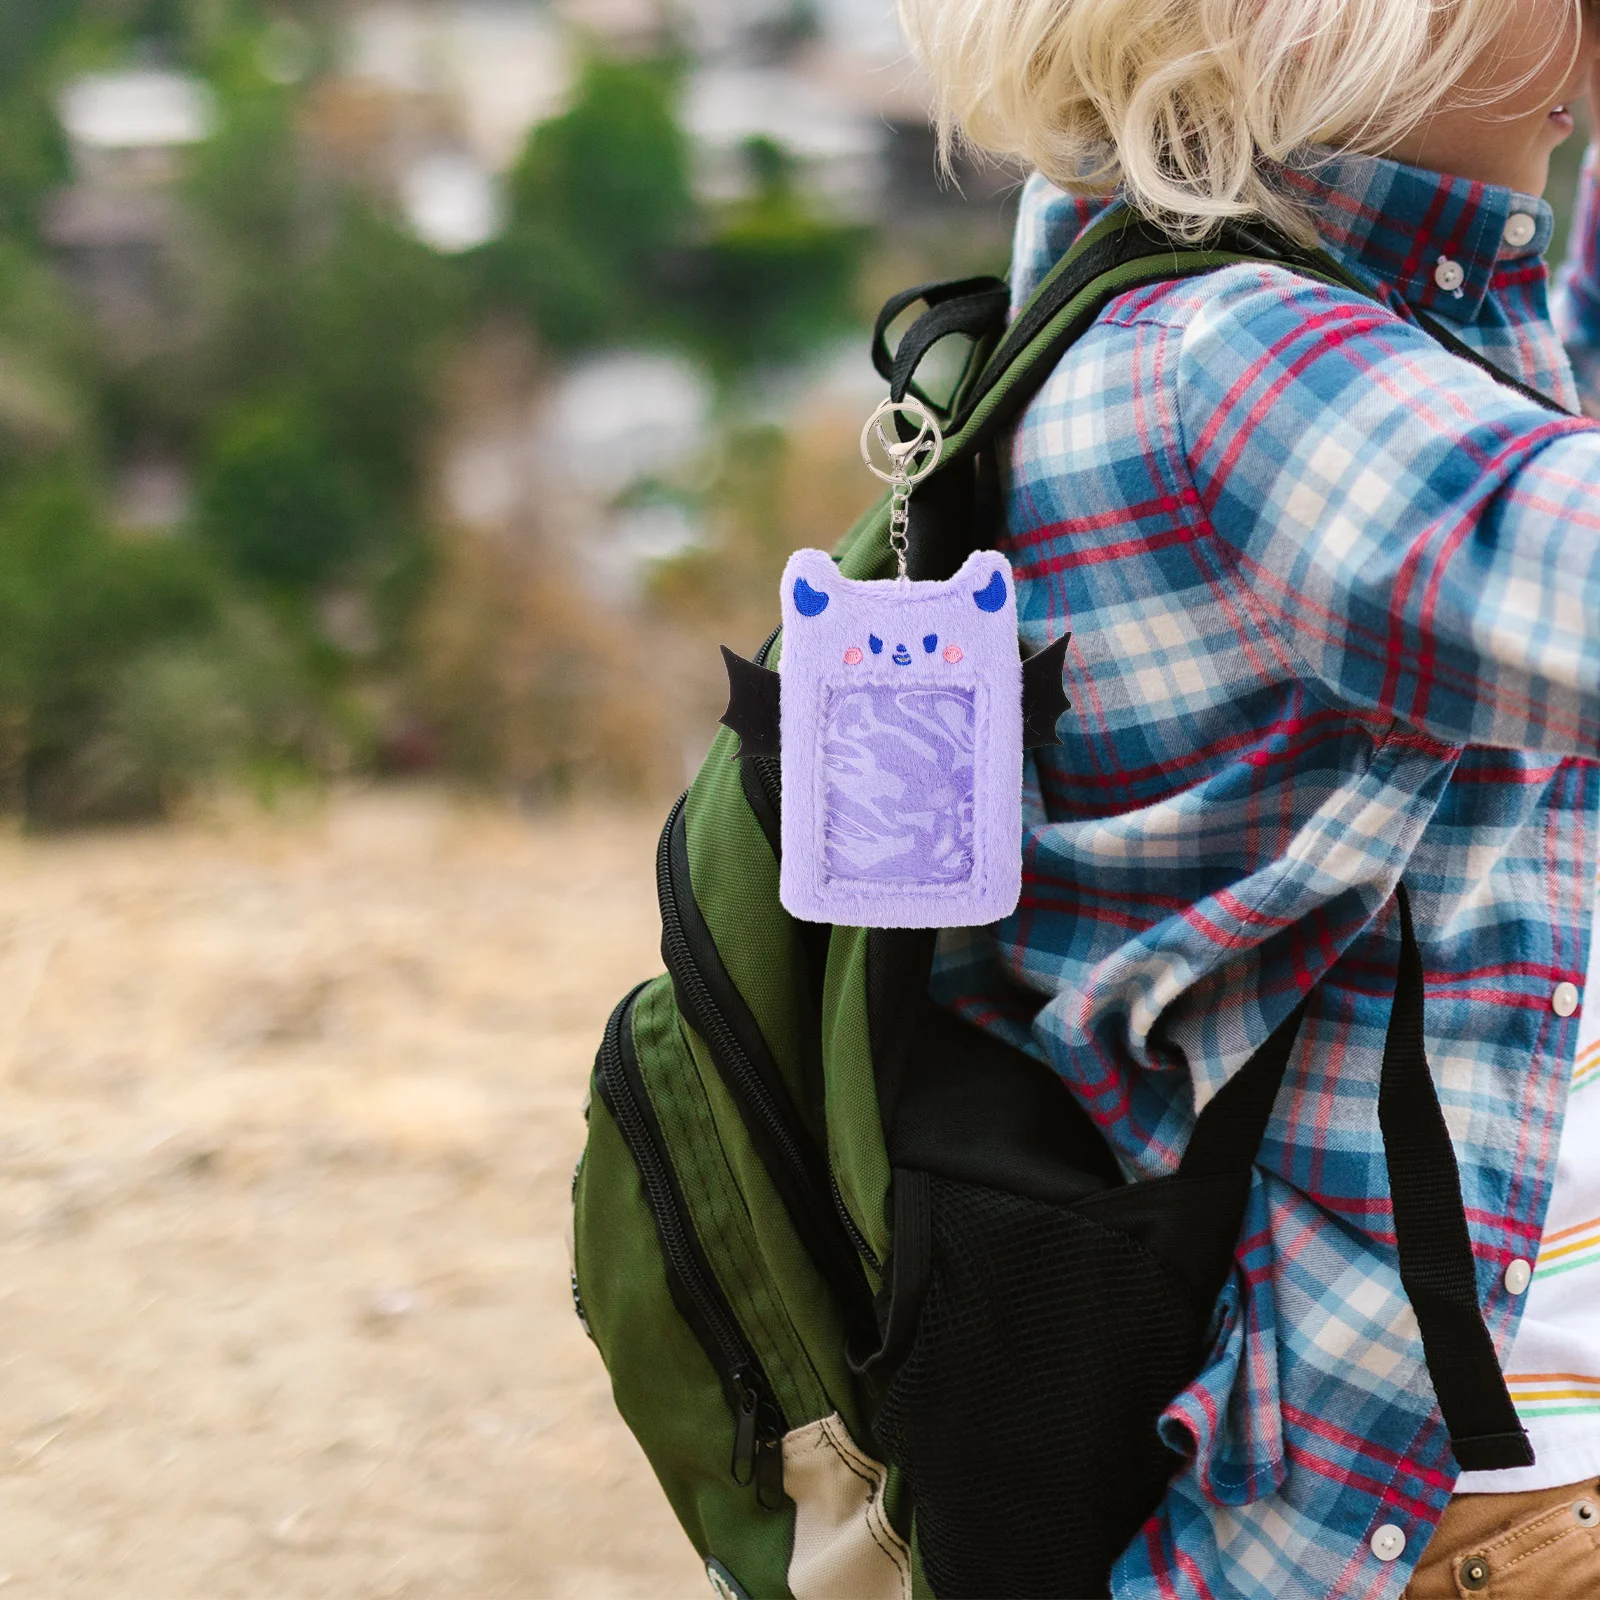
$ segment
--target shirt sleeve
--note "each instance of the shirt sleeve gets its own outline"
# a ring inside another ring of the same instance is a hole
[[[1600,147],[1591,142],[1583,160],[1565,261],[1559,270],[1552,305],[1553,318],[1571,359],[1584,411],[1591,417],[1600,417]]]
[[[1587,421],[1555,416],[1461,360],[1374,301],[1255,264],[1218,273],[1182,332],[1176,370],[1178,424],[1188,473],[1226,561],[1246,590],[1245,648],[1273,650],[1327,700],[1358,713],[1406,723],[1438,741],[1600,756],[1600,430]]]

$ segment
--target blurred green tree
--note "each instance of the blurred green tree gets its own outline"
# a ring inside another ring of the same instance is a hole
[[[347,571],[364,540],[369,522],[357,489],[312,406],[297,398],[282,397],[243,404],[232,412],[212,440],[200,467],[197,496],[200,531],[233,571],[243,577],[286,590],[307,590]]]
[[[187,401],[186,426],[200,461],[198,504],[205,536],[240,576],[307,593],[330,579],[359,577],[383,590],[376,612],[394,634],[406,620],[394,574],[419,571],[425,519],[419,507],[424,442],[436,412],[438,359],[470,310],[461,268],[407,236],[369,197],[310,172],[294,122],[293,94],[258,84],[223,94],[223,127],[197,156],[187,191],[205,234],[219,301],[211,330],[191,366],[195,382],[175,386]]]
[[[752,198],[731,208],[696,202],[687,140],[675,115],[683,62],[589,60],[567,111],[534,131],[509,181],[509,232],[466,259],[438,256],[410,236],[371,173],[341,171],[316,144],[316,83],[276,70],[264,42],[291,17],[300,52],[339,14],[334,0],[0,0],[0,808],[50,820],[162,808],[189,785],[245,763],[343,760],[329,753],[375,743],[375,706],[406,708],[422,615],[450,569],[451,551],[430,536],[424,467],[441,395],[440,361],[474,318],[514,306],[560,351],[642,340],[691,346],[730,377],[749,361],[787,360],[848,313],[860,239],[814,214],[781,150],[751,145]],[[220,112],[214,135],[188,153],[180,186],[153,198],[156,314],[136,340],[101,339],[57,276],[37,230],[52,188],[71,179],[54,96],[72,74],[142,59],[168,60],[207,80]],[[194,489],[191,524],[164,538],[114,534],[103,510],[127,465],[187,468]],[[565,601],[544,597],[535,633],[569,623]]]
[[[294,97],[281,89],[260,86],[223,95],[221,128],[196,154],[186,193],[202,227],[218,304],[200,361],[191,415],[203,432],[219,409],[291,383],[304,390],[323,414],[332,439],[376,493],[407,494],[415,488],[418,444],[432,413],[435,363],[441,340],[457,328],[468,306],[456,265],[409,237],[365,195],[310,171],[294,122]]]
[[[459,330],[467,302],[455,263],[426,249],[368,206],[352,200],[345,209],[332,244],[308,262],[295,285],[295,339],[290,350],[294,368],[321,410],[330,440],[374,497],[395,511],[419,489],[422,444],[436,411],[438,364],[447,338]]]
[[[769,138],[752,138],[743,151],[754,189],[752,197],[731,207],[713,222],[708,239],[694,252],[684,271],[683,300],[702,341],[722,366],[737,368],[756,362],[792,360],[853,321],[855,288],[873,233],[866,227],[835,224],[820,217],[799,192],[794,163],[788,152]]]
[[[623,62],[594,57],[585,64],[569,110],[535,129],[509,183],[511,223],[503,239],[484,252],[491,290],[525,309],[550,344],[569,349],[628,334],[652,319],[657,269],[663,255],[682,242],[694,216],[686,140],[675,116],[676,67],[668,62]]]
[[[688,343],[730,373],[756,362],[793,359],[822,336],[853,320],[855,287],[872,232],[826,221],[801,194],[791,157],[771,139],[751,139],[744,152],[753,190],[750,199],[723,208],[698,205],[690,183],[690,150],[676,116],[677,66],[671,62],[622,62],[593,58],[580,75],[571,109],[534,130],[510,181],[511,223],[503,239],[481,252],[490,294],[526,313],[548,343],[564,351],[653,337]]]

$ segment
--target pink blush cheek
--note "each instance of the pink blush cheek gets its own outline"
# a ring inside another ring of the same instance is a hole
[[[943,660],[952,665],[958,663],[963,659],[964,653],[958,645],[950,644],[943,650]]]
[[[863,659],[863,652],[859,647],[851,646],[844,653],[843,659],[845,664],[852,666],[859,664]]]

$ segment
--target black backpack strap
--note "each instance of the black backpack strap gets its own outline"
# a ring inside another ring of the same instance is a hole
[[[1457,1462],[1465,1472],[1532,1465],[1535,1455],[1515,1410],[1479,1305],[1474,1260],[1453,1147],[1423,1046],[1424,971],[1405,884],[1397,885],[1401,946],[1381,1071],[1378,1111],[1390,1188],[1402,1285],[1417,1317],[1425,1359]],[[925,1210],[925,1181],[899,1171],[904,1162],[927,1165],[927,1150],[939,1142],[927,1128],[897,1129],[906,1073],[928,1041],[913,1019],[925,996],[934,939],[926,931],[873,930],[868,953],[868,1009],[885,1136],[897,1167],[893,1197],[895,1249],[902,1256],[884,1312],[886,1336],[867,1366],[889,1368],[908,1345],[926,1276],[928,1245],[918,1206]],[[1178,1181],[1243,1177],[1255,1162],[1311,999],[1307,994],[1200,1112],[1175,1176]],[[1080,1112],[1086,1132],[1056,1130],[1056,1151],[1069,1148],[1091,1183],[1116,1183],[1115,1162],[1089,1160],[1089,1144],[1101,1138]],[[990,1049],[1021,1056],[996,1040]],[[916,1256],[916,1272],[907,1270],[907,1254]],[[968,1181],[990,1181],[963,1171]],[[1043,1071],[1028,1057],[1028,1071]],[[957,1039],[963,1055],[973,1047]]]
[[[1402,1281],[1418,1319],[1427,1362],[1457,1460],[1464,1471],[1489,1470],[1532,1465],[1535,1455],[1511,1401],[1491,1338],[1480,1311],[1474,1261],[1451,1138],[1434,1087],[1423,1044],[1424,976],[1406,888],[1400,883],[1396,892],[1401,924],[1401,952],[1393,1009],[1384,1051],[1379,1104]]]
[[[890,385],[890,397],[898,403],[910,394],[927,405],[935,404],[913,381],[918,366],[935,344],[957,333],[974,341],[977,355],[987,355],[985,343],[1004,329],[1010,301],[1010,289],[1003,279],[987,275],[924,285],[893,295],[880,312],[873,331],[871,351],[875,368]],[[930,308],[911,325],[891,353],[887,341],[887,331],[896,318],[920,300]]]
[[[1542,392],[1506,373],[1481,353],[1473,349],[1453,334],[1436,318],[1420,309],[1413,311],[1419,325],[1449,353],[1477,367],[1501,385],[1515,391],[1547,410],[1565,416],[1579,415]]]
[[[1418,1319],[1425,1358],[1457,1461],[1463,1470],[1489,1470],[1531,1465],[1535,1456],[1510,1397],[1479,1303],[1473,1254],[1451,1138],[1439,1103],[1424,1047],[1424,971],[1405,885],[1397,885],[1401,948],[1382,1065],[1378,1111],[1390,1187],[1402,1284]],[[1302,1000],[1245,1066],[1204,1106],[1178,1169],[1178,1178],[1199,1178],[1247,1171],[1256,1158],[1310,997]]]
[[[1053,369],[1061,353],[1089,326],[1112,299],[1145,284],[1175,280],[1213,270],[1224,263],[1213,249],[1195,251],[1180,246],[1132,210],[1119,205],[1085,231],[1020,310],[963,404],[966,417],[1012,373],[1031,345],[1059,315],[1092,288],[1098,291],[1079,308],[1070,325],[1072,331],[1054,355],[1034,356],[1028,363],[1029,370],[1043,369],[1020,403],[1024,404]],[[1123,275],[1136,263],[1148,269],[1128,278]],[[1022,407],[1006,407],[1007,415]]]

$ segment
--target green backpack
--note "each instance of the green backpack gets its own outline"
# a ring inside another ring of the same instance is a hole
[[[574,1301],[609,1370],[616,1400],[721,1595],[807,1600],[906,1600],[919,1595],[1105,1595],[1113,1562],[1157,1507],[1178,1461],[1156,1435],[1155,1417],[1200,1368],[1234,1250],[1251,1168],[1305,1005],[1208,1106],[1176,1177],[1129,1185],[1089,1119],[1049,1068],[935,1007],[926,995],[935,934],[796,922],[779,906],[779,762],[737,758],[737,739],[725,728],[662,832],[656,865],[667,973],[633,990],[611,1016],[594,1068],[587,1146],[575,1179]],[[1131,289],[1265,257],[1349,287],[1334,263],[1236,229],[1220,248],[1187,249],[1120,208],[1089,229],[1008,327],[1005,285],[988,278],[916,289],[889,302],[873,341],[894,400],[911,393],[921,356],[950,333],[973,340],[964,378],[940,415],[947,439],[939,467],[913,500],[912,576],[947,577],[971,549],[991,544],[1001,513],[991,447],[1109,300]],[[1459,1456],[1513,1465],[1522,1437],[1478,1311],[1466,1231],[1404,1222],[1408,1194],[1460,1193],[1443,1119],[1422,1117],[1411,1148],[1388,1148],[1405,1280],[1433,1288],[1417,1301],[1428,1351],[1456,1374],[1438,1387]],[[1421,1042],[1420,958],[1412,981],[1401,969],[1384,1092],[1433,1097]],[[834,552],[845,576],[876,579],[893,573],[886,501],[865,515]],[[890,356],[887,325],[919,299],[929,306]],[[776,665],[776,632],[757,659]]]

